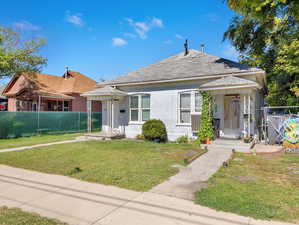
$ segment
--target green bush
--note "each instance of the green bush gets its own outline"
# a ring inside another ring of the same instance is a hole
[[[215,139],[214,132],[212,121],[212,111],[211,107],[212,101],[212,97],[210,93],[208,92],[201,92],[203,99],[202,111],[200,125],[199,133],[198,135],[200,140],[202,141],[206,139]]]
[[[189,141],[189,139],[187,135],[183,135],[185,136],[179,136],[181,137],[177,138],[176,142],[180,144],[183,143],[188,143]]]
[[[166,142],[167,140],[167,132],[166,128],[164,124],[161,120],[152,119],[145,122],[142,127],[142,134],[146,140],[162,142]]]

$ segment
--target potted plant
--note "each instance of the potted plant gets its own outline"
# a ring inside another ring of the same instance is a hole
[[[199,139],[205,144],[211,144],[211,140],[213,140],[215,135],[214,132],[212,120],[212,108],[211,106],[212,98],[209,92],[204,92],[206,91],[202,92],[201,93],[203,98],[202,109],[200,124],[199,135]]]

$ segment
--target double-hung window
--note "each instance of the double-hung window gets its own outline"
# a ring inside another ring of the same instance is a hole
[[[178,106],[179,104],[178,111],[178,120],[179,124],[190,124],[191,122],[191,114],[201,114],[202,102],[202,98],[201,94],[197,91],[190,91],[186,92],[183,92],[179,93]]]
[[[179,115],[180,119],[180,123],[190,123],[191,117],[190,119],[191,111],[191,93],[181,93],[180,96],[180,110]]]
[[[130,96],[130,121],[135,122],[141,122],[146,121],[150,119],[150,95],[148,94],[142,94],[138,95],[134,95]]]

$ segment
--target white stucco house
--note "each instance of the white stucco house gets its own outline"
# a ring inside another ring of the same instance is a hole
[[[213,114],[218,124],[220,137],[237,138],[258,134],[259,110],[263,103],[264,89],[266,82],[265,72],[261,69],[250,67],[196,50],[186,50],[181,53],[145,67],[98,84],[94,90],[84,93],[83,96],[87,97],[89,109],[92,101],[101,101],[103,106],[102,113],[102,123],[103,133],[110,134],[122,134],[129,138],[134,138],[141,133],[142,125],[148,119],[160,119],[165,123],[169,140],[173,141],[184,135],[195,137],[199,127],[202,101],[200,91],[210,91],[213,96]],[[89,128],[92,124],[90,119]]]

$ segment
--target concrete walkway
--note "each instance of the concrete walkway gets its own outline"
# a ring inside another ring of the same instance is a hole
[[[252,153],[250,148],[251,144],[245,143],[240,140],[220,139],[216,139],[212,144],[208,145],[201,145],[208,148],[208,152],[201,156],[189,165],[186,167],[178,166],[180,170],[179,173],[170,178],[166,181],[160,184],[153,188],[150,192],[171,196],[184,199],[193,200],[194,198],[194,193],[202,188],[206,187],[206,182],[223,164],[223,162],[227,161],[231,157],[233,148],[237,152],[248,153]],[[282,147],[278,146],[266,146],[261,144],[257,144],[253,149],[258,153],[271,153],[276,152]]]
[[[208,180],[223,164],[223,162],[229,159],[232,154],[232,150],[229,148],[215,146],[211,145],[208,149],[208,152],[198,158],[190,164],[185,168],[180,168],[179,173],[170,178],[166,181],[160,184],[153,188],[150,192],[167,195],[179,198],[191,200],[194,198],[194,192],[198,191],[200,188],[205,186],[204,182]]]
[[[152,193],[144,193],[127,190],[115,187],[85,182],[75,179],[58,175],[52,175],[0,165],[0,206],[17,207],[23,210],[40,214],[39,215],[57,219],[72,225],[179,225],[278,225],[282,225],[287,223],[258,221],[250,218],[228,213],[220,212],[194,204],[190,201]]]
[[[28,146],[17,147],[15,148],[3,149],[1,150],[0,148],[0,153],[2,152],[6,152],[19,151],[33,148],[49,146],[53,145],[69,143],[78,142],[87,141],[85,140],[75,139],[73,140],[68,140],[56,142],[52,142],[48,143],[40,144]]]

